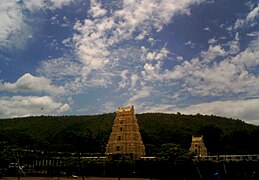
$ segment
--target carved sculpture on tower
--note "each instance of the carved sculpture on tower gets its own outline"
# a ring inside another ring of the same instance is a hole
[[[203,140],[203,136],[192,136],[192,141],[190,149],[190,151],[195,153],[198,156],[206,156],[207,154],[207,148],[206,148],[204,143]]]
[[[106,153],[105,151],[106,156],[110,156],[118,154],[121,155],[129,155],[134,159],[138,159],[141,157],[145,156],[145,148],[143,143],[142,140],[134,110],[134,106],[130,106],[132,107],[121,108],[123,107],[118,108],[112,129],[112,130],[108,143],[106,147]]]

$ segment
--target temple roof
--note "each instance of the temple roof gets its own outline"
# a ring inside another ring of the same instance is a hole
[[[118,112],[129,111],[134,110],[134,106],[129,106],[131,107],[120,107],[118,108]]]
[[[202,135],[200,136],[192,136],[192,141],[203,141],[203,136]]]

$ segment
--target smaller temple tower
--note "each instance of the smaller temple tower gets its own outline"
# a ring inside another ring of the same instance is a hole
[[[189,150],[192,152],[193,152],[198,156],[206,156],[207,154],[207,148],[206,148],[204,143],[203,141],[203,137],[202,135],[200,136],[192,136],[192,141],[191,146]]]
[[[143,143],[142,140],[134,110],[134,106],[130,106],[132,107],[121,108],[123,107],[118,108],[112,129],[112,130],[108,143],[106,147],[106,153],[105,151],[106,156],[116,155],[117,154],[124,155],[128,155],[132,157],[134,159],[138,159],[141,157],[145,156],[145,148]]]

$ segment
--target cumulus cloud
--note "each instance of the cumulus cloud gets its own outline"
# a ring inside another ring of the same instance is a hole
[[[49,96],[41,96],[43,97],[37,96],[14,96],[12,97],[6,96],[2,97],[0,97],[0,117],[3,118],[10,118],[17,117],[30,116],[43,115],[47,115],[51,114],[56,115],[63,113],[69,110],[69,105],[67,104],[63,104],[59,102],[57,102],[52,98]]]
[[[42,93],[57,94],[62,94],[65,92],[64,88],[60,86],[58,87],[51,84],[51,81],[44,77],[36,77],[30,74],[31,73],[26,73],[21,77],[14,83],[4,82],[0,83],[0,91],[19,92],[34,92],[39,93],[44,92]]]

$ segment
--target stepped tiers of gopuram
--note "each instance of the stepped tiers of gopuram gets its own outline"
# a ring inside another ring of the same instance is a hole
[[[106,156],[119,155],[128,155],[132,157],[134,159],[138,159],[145,156],[145,148],[143,143],[142,140],[134,110],[134,106],[130,106],[132,107],[121,108],[123,107],[118,108],[112,129],[112,130],[108,143],[106,147],[106,153],[105,151]]]
[[[206,148],[204,143],[203,140],[203,136],[192,136],[192,142],[191,144],[190,151],[195,153],[198,156],[207,156],[207,148]]]

